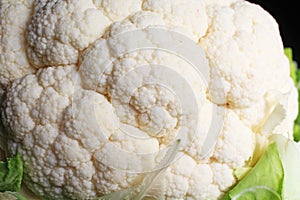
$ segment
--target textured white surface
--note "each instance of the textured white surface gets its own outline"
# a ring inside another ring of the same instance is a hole
[[[165,199],[218,199],[237,182],[233,170],[245,165],[252,155],[256,144],[256,136],[262,133],[259,128],[276,106],[276,102],[282,104],[285,118],[273,131],[291,138],[292,125],[297,113],[297,93],[289,76],[289,64],[283,52],[283,46],[277,23],[268,13],[258,6],[242,0],[144,0],[84,0],[52,1],[48,0],[30,1],[11,1],[1,0],[1,43],[0,94],[5,93],[5,98],[1,110],[1,116],[5,127],[10,130],[7,145],[9,154],[19,153],[24,161],[25,173],[24,182],[36,195],[56,199],[85,199],[92,198],[140,184],[146,174],[157,166],[171,142],[179,134],[187,148],[181,150],[182,156],[171,164],[157,183]],[[149,33],[142,42],[133,36],[121,37],[137,30],[147,33],[149,27],[170,30],[183,35],[204,50],[205,55],[199,55],[200,61],[206,61],[207,73],[200,74],[190,61],[160,48],[153,49],[139,45],[159,46],[171,40],[180,48],[175,34],[170,34],[169,40],[156,41]],[[213,149],[203,156],[201,151],[208,134],[214,127],[222,127]],[[279,93],[288,98],[286,102],[276,97]],[[201,124],[196,131],[192,128],[197,123]],[[134,46],[145,47],[131,51]],[[213,119],[223,119],[214,123]]]

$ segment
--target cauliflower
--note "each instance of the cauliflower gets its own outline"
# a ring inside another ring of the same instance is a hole
[[[20,155],[24,165],[24,183],[38,198],[53,199],[92,199],[117,192],[129,190],[144,184],[155,171],[160,171],[159,178],[151,183],[145,195],[161,199],[197,199],[210,200],[221,199],[240,180],[235,171],[242,168],[252,167],[265,149],[271,134],[275,133],[293,139],[293,125],[298,113],[298,93],[290,76],[289,62],[285,54],[277,23],[272,16],[259,6],[243,0],[92,0],[38,0],[34,1],[0,0],[1,40],[0,56],[1,122],[5,130],[0,132],[2,149],[6,155]],[[170,163],[164,164],[169,148],[180,138],[180,145]]]
[[[25,49],[27,48],[26,39],[27,25],[32,9],[33,4],[33,0],[21,1],[16,0],[10,1],[1,0],[0,3],[1,4],[0,9],[1,16],[0,21],[1,40],[0,61],[0,78],[0,95],[2,94],[4,89],[14,80],[22,77],[27,74],[34,73],[35,69],[33,66],[31,66],[27,58],[27,54]],[[15,14],[18,13],[18,15]]]

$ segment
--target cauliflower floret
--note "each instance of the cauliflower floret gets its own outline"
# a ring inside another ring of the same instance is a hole
[[[193,0],[184,1],[178,0],[171,0],[173,1],[165,0],[147,0],[143,2],[143,10],[155,12],[161,14],[166,24],[170,25],[174,27],[181,32],[188,32],[191,37],[197,42],[200,38],[204,36],[207,30],[208,22],[205,5],[203,1]]]
[[[62,190],[55,185],[52,186],[51,178],[47,178],[52,173],[52,167],[55,170],[58,164],[58,156],[59,151],[54,149],[54,144],[58,146],[57,140],[62,141],[61,145],[65,144],[62,139],[58,139],[61,132],[60,128],[64,110],[70,104],[68,92],[65,92],[65,86],[71,86],[67,89],[74,92],[72,88],[77,82],[75,70],[76,66],[67,66],[69,67],[49,68],[38,71],[37,75],[28,75],[14,82],[10,88],[6,91],[6,99],[3,103],[4,107],[2,114],[6,113],[6,119],[4,126],[9,127],[11,135],[14,139],[8,141],[8,150],[12,155],[17,151],[21,155],[24,162],[25,172],[24,178],[27,186],[40,195],[49,194],[55,198]],[[67,144],[64,149],[68,149]],[[63,155],[59,154],[62,159]],[[49,79],[44,78],[49,76]],[[19,133],[16,135],[13,133]],[[51,185],[51,190],[49,189]]]
[[[5,108],[1,113],[6,116],[6,125],[11,131],[12,140],[8,139],[8,150],[10,154],[19,153],[23,158],[25,170],[25,183],[37,194],[59,199],[64,196],[75,199],[92,197],[129,187],[141,181],[141,174],[118,171],[118,164],[128,170],[143,171],[156,165],[155,156],[145,157],[139,157],[138,154],[146,154],[158,151],[159,145],[157,139],[132,139],[119,130],[118,121],[114,121],[115,117],[112,106],[105,97],[92,91],[82,89],[75,66],[64,66],[39,70],[36,75],[29,75],[15,82],[6,94],[7,98],[3,103]],[[64,92],[67,86],[69,92]],[[138,165],[138,158],[141,159]],[[16,121],[20,121],[17,126]],[[125,153],[121,154],[123,149]],[[123,157],[127,156],[128,160]],[[120,163],[116,163],[119,159]]]
[[[58,66],[59,65],[76,64],[78,59],[78,53],[87,47],[98,38],[101,37],[110,22],[103,12],[98,10],[94,5],[92,0],[78,0],[64,1],[40,0],[35,3],[35,8],[28,27],[28,56],[31,62],[35,67],[39,68],[52,65]]]
[[[221,163],[226,163],[229,167],[234,169],[245,164],[245,163],[251,156],[253,152],[255,145],[255,139],[254,134],[250,128],[243,124],[236,114],[232,111],[228,109],[225,119],[224,124],[220,138],[217,143],[212,157]],[[236,134],[239,134],[240,137],[236,137]]]
[[[285,111],[284,116],[285,114],[285,118],[273,131],[273,133],[283,134],[289,138],[293,139],[293,134],[294,120],[298,114],[298,110],[296,109],[298,106],[298,94],[297,90],[294,86],[293,80],[289,80],[289,90],[283,93],[279,93],[274,91],[268,92],[265,94],[264,98],[252,106],[244,109],[233,109],[235,113],[237,113],[241,120],[249,127],[253,130],[258,130],[261,123],[266,118],[267,118],[270,113],[274,111],[274,102],[277,102],[283,106]],[[265,112],[260,112],[263,110]]]
[[[218,104],[228,104],[233,108],[246,108],[252,106],[264,96],[267,91],[274,90],[278,90],[289,80],[289,66],[288,61],[283,52],[283,46],[277,23],[270,15],[259,6],[243,1],[236,1],[228,6],[212,4],[208,6],[209,26],[207,33],[200,40],[199,44],[205,51],[210,62],[212,80],[210,84],[210,88],[211,100]],[[217,81],[213,79],[218,76],[222,77],[224,87],[220,87]]]
[[[117,21],[121,20],[134,13],[140,10],[141,10],[141,8],[142,0],[117,0],[119,1],[111,0],[93,0],[94,3],[99,10],[103,10],[103,11],[108,18],[113,22],[113,21]]]
[[[245,164],[250,158],[252,156],[255,145],[255,135],[248,127],[243,124],[234,112],[228,110],[228,111],[224,120],[224,125],[222,129],[214,151],[209,158],[205,160],[193,157],[187,154],[185,154],[170,166],[166,173],[163,187],[166,191],[165,193],[166,199],[178,199],[184,196],[186,196],[192,199],[216,199],[229,189],[237,180],[234,175],[234,169],[240,166],[244,166]],[[241,137],[236,137],[237,132]]]
[[[10,1],[2,0],[0,3],[0,31],[1,37],[0,60],[0,96],[3,94],[2,90],[6,88],[14,79],[20,78],[35,71],[34,67],[30,66],[28,62],[26,52],[27,42],[25,37],[27,26],[30,16],[33,5],[33,0],[29,0],[23,1],[14,0]],[[15,14],[18,13],[18,15]]]

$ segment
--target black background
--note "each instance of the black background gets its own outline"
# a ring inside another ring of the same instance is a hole
[[[300,6],[297,6],[297,1],[293,0],[289,0],[285,1],[281,0],[249,0],[249,2],[255,3],[261,6],[273,16],[279,25],[279,27],[284,46],[286,47],[290,47],[294,50],[293,51],[294,60],[296,60],[298,64],[299,67],[300,65],[300,48],[299,44],[300,36],[299,27],[300,29]]]

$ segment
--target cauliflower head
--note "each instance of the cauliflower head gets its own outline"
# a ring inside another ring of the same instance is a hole
[[[0,55],[1,119],[5,131],[0,132],[2,148],[7,155],[20,154],[24,164],[24,183],[38,197],[49,199],[92,199],[118,191],[132,188],[142,184],[146,176],[157,169],[173,142],[179,138],[183,142],[175,158],[150,188],[147,195],[161,199],[220,199],[238,180],[235,170],[249,165],[255,157],[254,152],[274,132],[292,138],[293,123],[297,115],[298,93],[290,77],[289,62],[284,53],[284,49],[278,26],[273,17],[259,6],[243,0],[70,0],[63,1],[56,0],[0,0],[0,22],[1,42]],[[182,48],[187,55],[177,55],[169,50],[186,41],[192,43],[193,48]],[[204,70],[199,72],[184,56],[200,60]],[[281,115],[279,123],[273,126],[270,121],[279,109]],[[167,36],[160,40],[152,31],[168,32]],[[190,52],[195,48],[199,48],[201,52]]]

